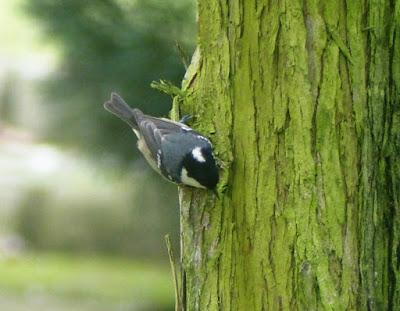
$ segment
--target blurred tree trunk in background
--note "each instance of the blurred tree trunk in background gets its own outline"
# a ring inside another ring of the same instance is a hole
[[[209,136],[216,146],[217,157],[222,161],[223,178],[219,186],[221,196],[219,200],[201,190],[180,189],[183,279],[182,299],[187,310],[367,310],[398,310],[400,306],[400,221],[399,217],[400,179],[400,1],[254,1],[214,1],[199,0],[199,49],[193,59],[184,81],[185,96],[179,108],[181,113],[192,113],[195,117],[193,126]]]

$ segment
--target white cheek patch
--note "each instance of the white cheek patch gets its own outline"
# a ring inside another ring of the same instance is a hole
[[[184,184],[198,188],[202,188],[205,189],[205,187],[201,185],[201,184],[191,177],[188,176],[188,174],[187,170],[183,167],[181,173],[181,182]]]
[[[201,151],[201,147],[197,147],[192,150],[192,152],[193,158],[197,160],[199,162],[206,162],[206,160],[203,155]]]

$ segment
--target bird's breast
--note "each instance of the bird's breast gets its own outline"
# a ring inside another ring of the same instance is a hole
[[[149,148],[144,140],[139,138],[138,143],[137,141],[137,146],[140,152],[142,153],[146,160],[152,168],[156,171],[161,174],[160,165],[161,164],[158,165],[156,161],[152,155]]]

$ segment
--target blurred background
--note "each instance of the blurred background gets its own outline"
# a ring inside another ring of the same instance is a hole
[[[109,98],[111,91],[117,91],[132,105],[158,116],[166,116],[171,106],[171,98],[149,87],[153,80],[166,79],[179,86],[185,70],[176,47],[176,42],[191,56],[196,40],[195,0],[71,0],[65,1],[43,0],[2,0],[0,4],[0,131],[0,310],[174,310],[173,285],[164,238],[169,233],[178,254],[179,211],[176,187],[160,179],[145,163],[136,150],[136,139],[130,129],[118,119],[103,109],[102,103]]]

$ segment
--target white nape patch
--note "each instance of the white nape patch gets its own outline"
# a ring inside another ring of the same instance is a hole
[[[198,188],[202,188],[205,189],[205,187],[203,186],[197,181],[191,177],[188,176],[188,174],[187,170],[183,167],[181,173],[181,181],[183,184]]]
[[[206,160],[203,155],[201,151],[201,147],[197,147],[192,150],[192,154],[194,158],[195,159],[199,162],[206,162]]]

